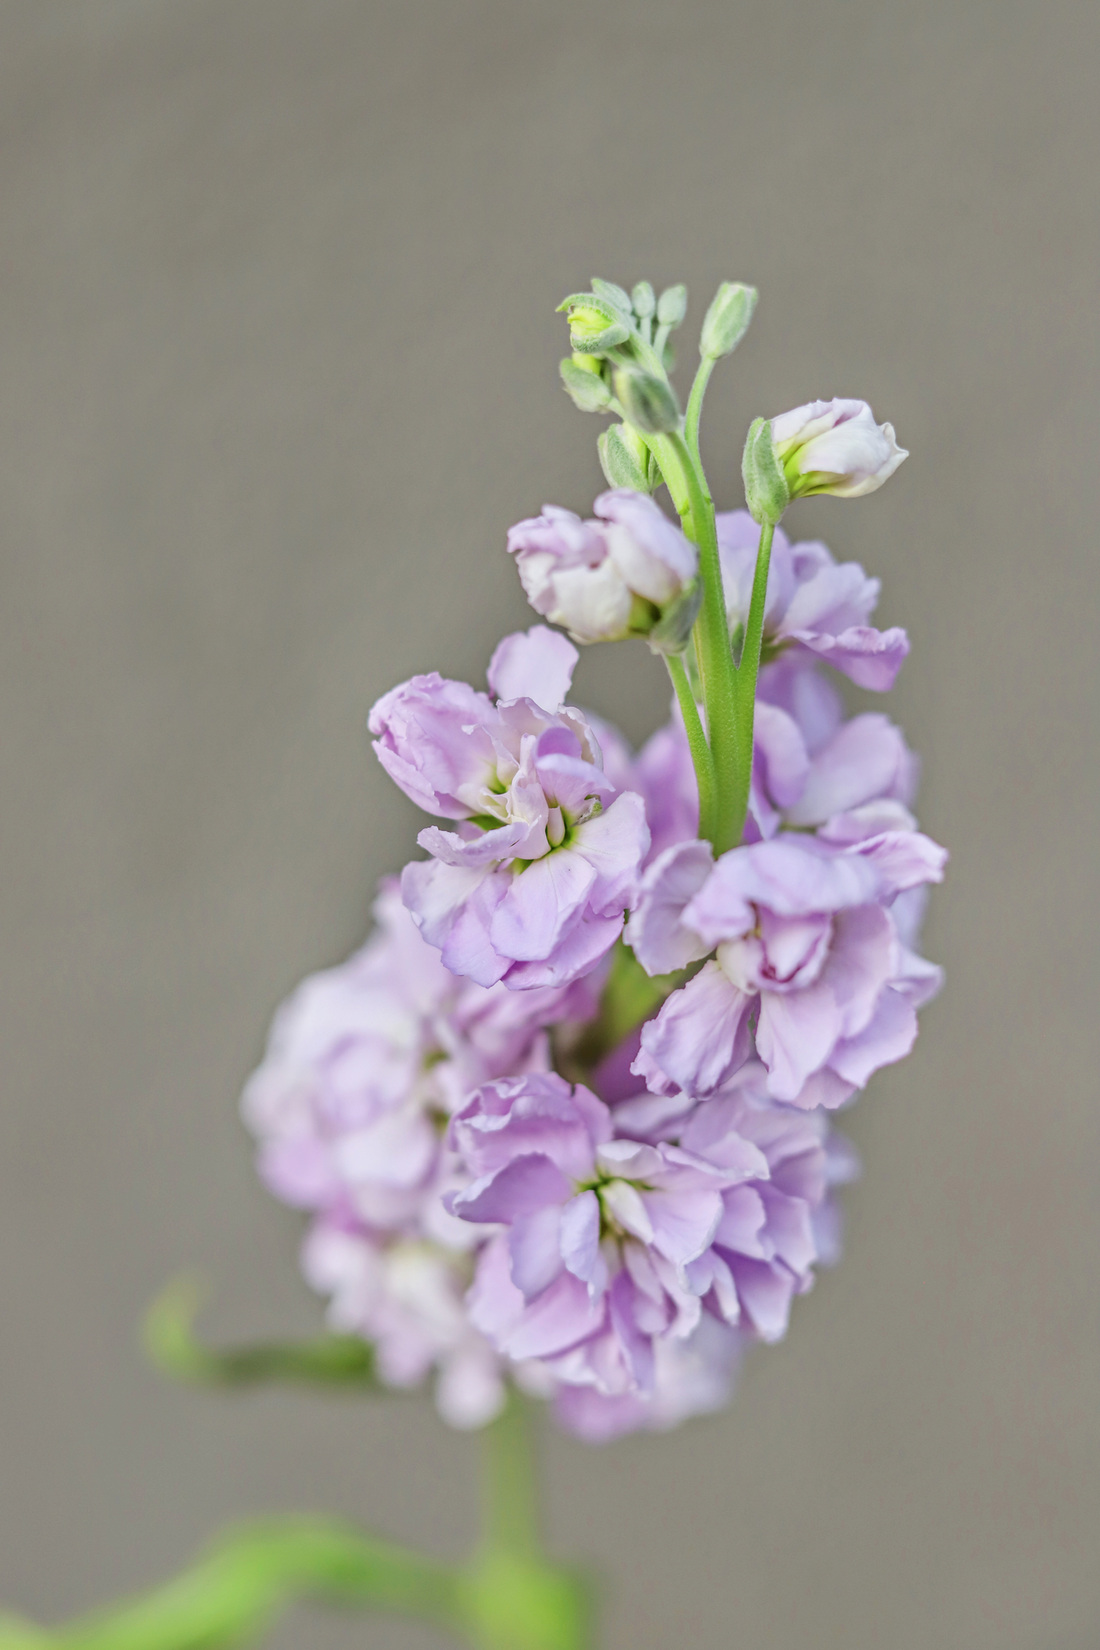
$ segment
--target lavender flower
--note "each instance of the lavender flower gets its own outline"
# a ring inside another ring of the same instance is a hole
[[[433,674],[414,678],[377,701],[369,720],[377,754],[401,788],[428,811],[460,822],[453,832],[429,826],[417,838],[433,859],[405,867],[402,895],[426,941],[440,950],[445,967],[486,987],[502,980],[510,990],[560,986],[580,977],[598,963],[619,935],[649,841],[642,799],[634,793],[614,795],[592,727],[578,711],[560,707],[577,653],[566,640],[542,627],[504,639],[491,660],[489,679],[497,700]]]
[[[825,1205],[830,1182],[824,1121],[770,1104],[757,1065],[703,1105],[687,1101],[667,1137],[654,1144],[621,1136],[625,1106],[610,1110],[586,1089],[551,1075],[488,1084],[454,1117],[451,1137],[473,1179],[449,1203],[459,1217],[504,1227],[481,1253],[470,1299],[471,1319],[502,1355],[515,1360],[533,1359],[559,1383],[558,1418],[587,1437],[608,1436],[638,1425],[664,1425],[722,1401],[743,1339],[777,1340],[785,1331],[791,1298],[809,1286],[819,1249],[815,1218]]]
[[[677,608],[679,647],[685,644],[698,602],[684,601],[696,587],[697,549],[647,495],[622,488],[603,493],[593,505],[597,520],[584,521],[571,511],[547,505],[540,516],[520,522],[508,532],[508,551],[514,556],[526,595],[536,612],[567,629],[576,642],[589,643],[651,633],[664,615]]]
[[[776,456],[785,473],[791,497],[823,493],[849,498],[864,496],[882,486],[909,454],[897,445],[892,424],[876,425],[870,406],[861,400],[837,399],[808,403],[770,420]]]
[[[845,843],[787,837],[732,850],[711,869],[697,843],[670,848],[649,867],[627,938],[648,971],[658,974],[718,951],[697,976],[667,999],[658,1016],[643,1028],[635,1069],[656,1093],[712,1094],[748,1060],[754,1047],[767,1072],[769,1095],[802,1107],[840,1105],[882,1065],[904,1057],[917,1034],[913,1004],[899,984],[898,938],[885,904],[901,891],[941,878],[945,853],[918,832],[885,828],[878,817],[850,822]]]
[[[764,623],[765,663],[791,648],[805,659],[817,658],[834,666],[860,686],[882,692],[890,688],[910,647],[905,632],[897,627],[881,633],[866,623],[878,600],[880,581],[868,577],[858,563],[837,564],[824,544],[813,542],[792,544],[780,528],[776,528],[771,555]],[[740,510],[717,515],[716,520],[726,602],[732,630],[744,625],[748,616],[759,531],[748,511]],[[761,675],[760,694],[769,699],[767,668]]]
[[[302,1258],[306,1276],[331,1299],[330,1323],[376,1342],[381,1378],[397,1385],[418,1384],[434,1366],[440,1410],[455,1425],[479,1424],[498,1408],[503,1392],[498,1359],[467,1320],[462,1300],[473,1273],[472,1254],[483,1234],[447,1213],[442,1196],[461,1183],[457,1161],[445,1142],[446,1120],[475,1086],[497,1075],[548,1069],[550,1054],[545,1027],[592,1014],[596,1002],[586,981],[561,989],[513,994],[500,985],[488,990],[455,977],[421,938],[393,883],[384,882],[375,905],[378,931],[348,962],[306,979],[276,1015],[264,1060],[246,1087],[242,1104],[246,1122],[259,1141],[260,1174],[277,1198],[316,1215]]]

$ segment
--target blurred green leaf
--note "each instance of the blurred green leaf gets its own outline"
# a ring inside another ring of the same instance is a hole
[[[172,1281],[150,1307],[143,1328],[143,1343],[150,1360],[166,1374],[188,1383],[212,1386],[237,1387],[276,1382],[355,1387],[383,1393],[393,1391],[378,1382],[372,1346],[355,1336],[327,1335],[301,1342],[261,1343],[220,1350],[208,1349],[194,1334],[194,1321],[204,1294],[200,1281],[189,1274]]]
[[[460,1633],[467,1613],[457,1571],[410,1551],[360,1534],[339,1522],[314,1518],[297,1518],[246,1525],[226,1534],[190,1569],[157,1590],[49,1632],[0,1616],[0,1650],[231,1650],[255,1642],[296,1598],[311,1598],[339,1605],[364,1606],[414,1616]]]

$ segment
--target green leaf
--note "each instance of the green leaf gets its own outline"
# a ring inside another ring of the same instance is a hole
[[[37,1630],[8,1618],[0,1618],[0,1650],[233,1650],[256,1641],[297,1598],[310,1598],[347,1606],[365,1606],[412,1616],[460,1632],[468,1612],[458,1571],[403,1548],[368,1537],[333,1519],[289,1518],[243,1526],[225,1535],[191,1568],[162,1587],[52,1631]]]
[[[253,1344],[221,1350],[210,1350],[195,1337],[192,1325],[204,1294],[200,1282],[191,1274],[172,1281],[150,1307],[143,1329],[144,1348],[151,1361],[166,1374],[187,1383],[217,1387],[241,1387],[273,1382],[352,1387],[385,1393],[391,1391],[378,1381],[372,1346],[355,1336],[327,1335],[300,1342]]]

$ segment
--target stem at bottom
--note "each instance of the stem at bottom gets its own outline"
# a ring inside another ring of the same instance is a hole
[[[483,1434],[483,1536],[481,1550],[460,1579],[460,1597],[466,1638],[478,1650],[592,1650],[593,1632],[591,1589],[581,1577],[550,1564],[541,1549],[531,1410],[525,1400],[513,1390],[502,1413]]]

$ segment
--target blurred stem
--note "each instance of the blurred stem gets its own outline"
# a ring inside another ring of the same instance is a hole
[[[540,1524],[532,1417],[529,1406],[519,1393],[512,1390],[500,1415],[484,1430],[482,1446],[482,1539],[485,1547],[525,1558],[533,1557],[540,1551]]]

